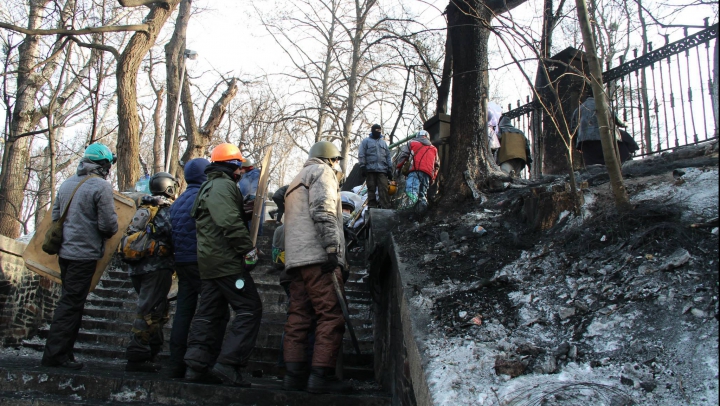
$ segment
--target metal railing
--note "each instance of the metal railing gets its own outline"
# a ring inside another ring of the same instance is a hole
[[[603,73],[603,80],[609,92],[613,110],[627,125],[626,131],[632,136],[640,147],[637,156],[654,154],[685,145],[691,145],[717,138],[717,107],[713,98],[713,73],[712,66],[714,53],[711,49],[711,41],[718,38],[718,23],[708,27],[706,18],[706,28],[689,36],[686,28],[682,39],[671,43],[665,34],[665,46],[652,51],[652,43],[648,43],[650,52],[640,56],[636,48],[633,53],[634,59],[626,62],[621,59],[620,65]],[[531,117],[534,112],[542,113],[540,103],[529,101],[525,104],[511,109],[502,115],[513,119],[513,125],[526,132],[531,142],[540,136],[541,127],[534,130],[539,134],[534,134]]]

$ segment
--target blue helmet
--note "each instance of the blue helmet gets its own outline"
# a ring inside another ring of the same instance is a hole
[[[100,143],[93,143],[87,147],[84,154],[84,158],[99,164],[103,164],[107,163],[114,164],[117,160],[115,155],[112,153],[108,147]]]

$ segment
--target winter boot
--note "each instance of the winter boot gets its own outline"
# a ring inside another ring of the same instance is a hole
[[[223,384],[232,386],[241,387],[250,387],[251,383],[243,379],[241,372],[241,367],[226,364],[216,363],[211,372],[212,375],[222,380]]]
[[[308,380],[307,362],[288,362],[286,365],[286,373],[283,382],[283,389],[290,391],[300,391],[305,390]]]
[[[220,384],[223,382],[209,372],[208,366],[195,361],[189,360],[185,360],[187,366],[185,374],[185,380],[192,382],[200,383],[215,384]]]
[[[325,393],[349,393],[353,391],[352,385],[348,382],[339,380],[335,374],[333,368],[321,367],[312,367],[307,386],[307,392],[318,394]]]
[[[130,372],[148,372],[152,373],[157,372],[161,369],[161,365],[159,363],[155,363],[150,360],[145,361],[128,361],[126,365],[125,371]]]

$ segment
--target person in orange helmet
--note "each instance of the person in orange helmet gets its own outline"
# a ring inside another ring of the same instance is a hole
[[[262,303],[253,280],[249,273],[257,260],[257,253],[243,219],[243,197],[237,185],[244,159],[236,145],[225,143],[214,148],[211,155],[211,163],[205,170],[207,179],[200,188],[190,213],[196,220],[198,265],[201,282],[200,300],[197,311],[192,321],[184,360],[187,367],[185,378],[191,381],[221,380],[226,385],[249,387],[250,383],[243,379],[241,372],[246,365],[256,342],[262,315]],[[222,308],[229,304],[236,314],[224,339],[218,335],[218,324],[224,321]],[[217,339],[223,341],[220,353],[215,361]]]

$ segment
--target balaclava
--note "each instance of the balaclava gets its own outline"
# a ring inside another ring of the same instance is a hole
[[[381,130],[381,126],[378,124],[374,124],[371,128],[371,137],[377,139],[381,137],[382,135]]]

